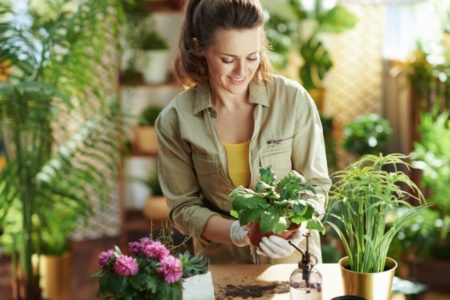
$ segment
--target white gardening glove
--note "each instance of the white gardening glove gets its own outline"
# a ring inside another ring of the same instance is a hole
[[[266,256],[272,258],[282,258],[290,256],[296,249],[288,243],[290,242],[297,246],[298,246],[301,241],[305,238],[303,235],[306,231],[301,228],[295,232],[288,240],[275,235],[267,237],[263,237],[256,250],[256,253],[259,255]]]
[[[238,221],[233,221],[233,222],[230,228],[230,237],[234,245],[241,247],[246,246],[250,244],[250,242],[248,238],[248,231],[247,226],[241,226]]]

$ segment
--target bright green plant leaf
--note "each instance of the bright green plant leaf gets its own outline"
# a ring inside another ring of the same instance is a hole
[[[337,5],[320,17],[319,26],[317,32],[336,34],[341,33],[352,28],[356,25],[357,21],[357,17],[341,5],[337,4]]]

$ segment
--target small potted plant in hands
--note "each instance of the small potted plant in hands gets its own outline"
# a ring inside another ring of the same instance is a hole
[[[412,206],[408,201],[416,198],[419,202],[423,202],[423,196],[418,188],[407,175],[397,169],[400,165],[409,166],[405,161],[406,156],[399,154],[390,154],[385,156],[366,155],[342,171],[336,172],[334,176],[336,180],[330,195],[329,213],[327,222],[337,233],[343,245],[347,256],[339,261],[343,278],[345,294],[361,296],[368,300],[388,299],[391,291],[392,281],[397,264],[394,260],[387,257],[388,250],[395,234],[420,212],[424,205]],[[388,228],[387,223],[389,216],[393,215],[398,206],[402,206],[407,209],[401,216],[397,217],[392,225]],[[387,171],[385,167],[392,167],[393,171]],[[400,185],[404,186],[403,190]]]
[[[308,202],[307,199],[314,198],[315,194],[314,186],[308,183],[303,176],[294,170],[277,182],[272,167],[260,168],[260,180],[256,186],[255,191],[240,186],[234,189],[230,195],[232,202],[232,206],[231,215],[239,219],[240,225],[249,225],[249,231],[248,235],[250,240],[253,245],[257,246],[263,236],[267,236],[275,234],[288,239],[292,233],[296,231],[302,222],[306,222],[306,229],[316,229],[323,233],[324,227],[318,218],[320,215],[320,209],[316,208],[312,202]]]

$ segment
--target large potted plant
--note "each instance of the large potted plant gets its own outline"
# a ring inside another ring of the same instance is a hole
[[[397,263],[387,255],[391,243],[396,233],[421,211],[423,205],[414,206],[407,202],[414,198],[421,203],[425,200],[418,188],[407,175],[397,168],[408,165],[405,156],[400,154],[391,154],[384,156],[380,154],[379,156],[369,155],[364,156],[344,170],[334,173],[335,183],[330,193],[330,204],[328,210],[329,214],[327,223],[336,231],[343,245],[346,256],[339,261],[343,278],[345,294],[361,296],[368,300],[389,299],[393,278]],[[387,225],[388,217],[393,215],[399,206],[405,207],[405,211],[402,215],[396,218],[394,223],[388,229]],[[387,170],[390,166],[391,171]]]
[[[319,218],[321,213],[320,209],[315,207],[312,201],[307,201],[315,196],[314,186],[306,182],[305,178],[295,171],[292,171],[280,180],[276,181],[275,175],[271,167],[260,168],[260,180],[257,184],[255,190],[253,190],[240,186],[236,188],[231,192],[230,197],[232,201],[232,206],[231,215],[238,219],[241,225],[249,225],[249,239],[253,245],[258,245],[262,237],[276,234],[284,238],[288,238],[295,230],[297,230],[302,222],[306,222],[306,228],[317,230],[323,232],[324,228]]]
[[[33,268],[32,255],[37,255],[39,261],[43,254],[56,254],[68,250],[68,237],[75,224],[87,219],[92,211],[92,198],[105,202],[111,198],[110,192],[118,171],[118,162],[122,137],[122,128],[118,122],[120,118],[118,107],[111,93],[111,82],[117,82],[115,68],[108,59],[114,61],[114,52],[110,46],[117,34],[117,22],[119,3],[111,0],[89,1],[72,5],[62,6],[49,17],[44,18],[36,11],[26,10],[25,17],[32,22],[20,23],[23,12],[12,11],[11,7],[2,7],[0,33],[0,64],[9,66],[8,77],[0,85],[0,134],[5,142],[6,166],[0,174],[0,227],[11,234],[10,246],[14,270],[15,297],[19,299],[41,299],[38,268]],[[15,228],[11,222],[11,216],[16,216]]]
[[[269,13],[269,17],[267,20],[267,34],[274,51],[270,54],[270,58],[275,67],[279,69],[284,69],[290,61],[290,55],[293,53],[300,57],[302,61],[298,71],[298,76],[302,84],[308,91],[316,102],[320,111],[323,106],[324,91],[323,82],[326,75],[333,65],[332,59],[325,44],[322,39],[325,34],[338,34],[354,27],[357,22],[356,16],[348,10],[342,4],[337,4],[332,7],[327,6],[324,0],[308,1],[297,1],[281,0],[277,1],[267,0],[263,0],[262,3]]]

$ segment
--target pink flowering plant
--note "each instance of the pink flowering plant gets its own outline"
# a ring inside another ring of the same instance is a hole
[[[117,246],[113,249],[101,252],[98,257],[100,269],[94,276],[99,278],[99,284],[98,295],[106,299],[114,299],[118,300],[125,299],[182,299],[182,280],[194,275],[206,273],[208,269],[208,261],[202,257],[191,256],[188,252],[176,256],[171,254],[163,243],[147,238],[143,238],[138,241],[129,243],[128,248],[129,255],[124,255]]]

